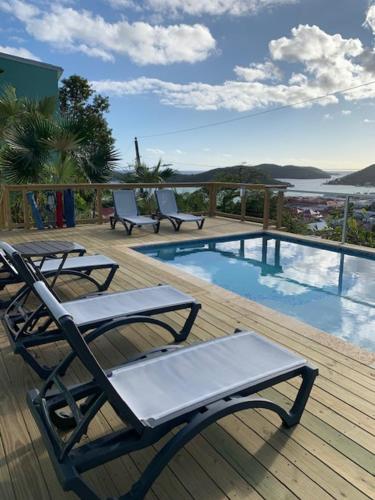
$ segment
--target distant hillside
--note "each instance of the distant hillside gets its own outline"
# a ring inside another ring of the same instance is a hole
[[[263,172],[257,168],[246,166],[234,166],[230,167],[226,167],[213,169],[208,171],[195,174],[185,175],[187,174],[178,173],[171,177],[170,182],[208,182],[212,181],[233,182],[253,183],[260,184],[283,184],[282,182],[278,181],[268,174]]]
[[[239,182],[277,184],[276,178],[289,179],[309,179],[330,178],[331,175],[316,167],[302,167],[290,165],[281,166],[274,164],[262,164],[254,166],[236,166],[219,168],[193,174],[186,175],[181,172],[178,173],[170,180],[176,182],[204,182],[224,180],[235,182]]]
[[[328,184],[341,185],[367,186],[371,187],[375,186],[375,163],[361,170],[348,175],[343,176],[328,182]]]
[[[275,178],[290,179],[314,179],[329,178],[332,176],[330,174],[318,168],[309,166],[303,166],[286,165],[282,166],[275,164],[261,164],[256,166],[254,167],[265,173]]]

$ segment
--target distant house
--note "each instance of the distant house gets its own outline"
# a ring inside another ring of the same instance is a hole
[[[17,97],[26,97],[34,99],[38,99],[49,96],[58,96],[58,82],[63,70],[62,68],[57,66],[0,52],[0,91],[5,87],[10,85],[16,88]]]

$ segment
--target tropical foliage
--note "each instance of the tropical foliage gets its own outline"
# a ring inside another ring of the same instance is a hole
[[[34,101],[24,98],[17,98],[15,90],[9,86],[0,96],[0,173],[2,182],[19,184],[36,183],[70,183],[76,181],[92,182],[107,179],[120,158],[112,146],[93,148],[90,130],[87,126],[83,126],[82,118],[57,113],[55,99],[48,97],[38,101]]]

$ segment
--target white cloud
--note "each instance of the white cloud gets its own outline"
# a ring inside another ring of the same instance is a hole
[[[342,115],[347,116],[351,115],[352,113],[352,111],[350,110],[342,110]]]
[[[208,28],[200,24],[189,25],[181,24],[166,26],[153,25],[143,22],[130,23],[125,20],[109,23],[102,17],[86,10],[78,11],[71,7],[65,7],[58,4],[53,4],[49,10],[41,10],[36,7],[21,0],[9,0],[0,2],[0,9],[13,15],[25,25],[26,31],[36,39],[50,44],[57,48],[74,51],[79,51],[91,56],[100,58],[106,61],[113,61],[116,54],[126,55],[138,65],[153,64],[169,64],[179,62],[187,62],[192,63],[204,60],[210,55],[215,48],[215,41]]]
[[[162,149],[152,148],[148,148],[145,150],[153,156],[161,156],[165,154],[165,151],[161,150]]]
[[[0,44],[0,52],[20,57],[40,61],[40,58],[35,55],[27,49],[22,47],[18,47],[2,46]]]
[[[370,6],[367,13],[365,22],[364,24],[374,31],[375,31],[375,4],[374,4]]]
[[[252,63],[247,67],[237,66],[233,69],[240,80],[231,79],[215,85],[199,82],[175,83],[154,78],[141,77],[134,80],[122,81],[105,80],[92,82],[99,91],[119,96],[124,95],[149,93],[158,95],[162,104],[183,108],[191,108],[199,110],[213,110],[222,109],[244,111],[271,106],[282,106],[292,104],[296,107],[312,106],[313,102],[304,102],[316,98],[315,104],[322,106],[337,103],[340,99],[334,93],[352,87],[361,86],[374,80],[374,76],[360,61],[366,50],[359,39],[345,39],[339,34],[328,34],[316,26],[301,25],[292,29],[290,37],[282,37],[269,43],[270,59],[260,63]],[[348,101],[375,98],[375,85],[368,85],[342,94],[342,99]],[[285,77],[286,83],[276,80],[283,77],[274,62],[292,63],[293,73]],[[294,72],[296,63],[300,65],[300,72]]]
[[[252,63],[247,67],[235,66],[234,71],[238,77],[246,81],[253,82],[251,81],[274,80],[280,80],[282,76],[280,69],[271,61],[267,61],[263,63]]]
[[[330,61],[335,57],[341,59],[350,56],[357,56],[363,51],[362,42],[358,39],[343,39],[340,34],[330,35],[323,31],[318,26],[300,25],[290,31],[292,35],[290,38],[284,37],[270,41],[269,48],[272,56],[274,60],[281,60],[293,62],[313,62],[317,65],[321,60]]]
[[[365,124],[366,123],[367,124],[371,124],[375,123],[375,120],[373,119],[367,119],[367,118],[363,120]]]
[[[328,113],[326,114],[322,117],[326,120],[332,120],[333,118],[332,114]]]
[[[254,15],[262,10],[284,5],[297,4],[301,0],[203,0],[144,0],[143,7],[154,12],[159,12],[170,15],[177,15],[186,14],[198,16],[205,15],[215,15],[215,16],[227,14],[235,16],[248,15]],[[129,0],[108,0],[111,5],[115,7],[134,7],[136,2]]]

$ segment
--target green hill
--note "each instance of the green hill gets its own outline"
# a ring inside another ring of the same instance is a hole
[[[371,187],[375,187],[375,163],[363,169],[358,171],[333,180],[327,183],[329,184],[338,185],[368,186]]]
[[[283,184],[282,182],[278,181],[268,174],[263,172],[257,168],[248,166],[234,166],[230,167],[225,167],[213,169],[208,171],[195,174],[186,174],[178,173],[171,177],[170,182],[208,182],[212,181],[227,182],[237,182],[263,184]]]
[[[329,178],[332,176],[330,174],[318,168],[309,166],[304,166],[286,165],[282,166],[275,164],[261,164],[256,166],[254,167],[265,173],[275,178],[290,179],[314,179]]]
[[[262,164],[254,166],[246,166],[240,165],[229,167],[225,167],[213,169],[203,172],[187,174],[179,173],[175,174],[170,180],[174,182],[202,182],[217,181],[240,182],[253,183],[276,184],[280,184],[275,178],[292,179],[307,179],[330,178],[331,175],[315,167],[301,167],[290,165],[282,166],[274,164]]]

